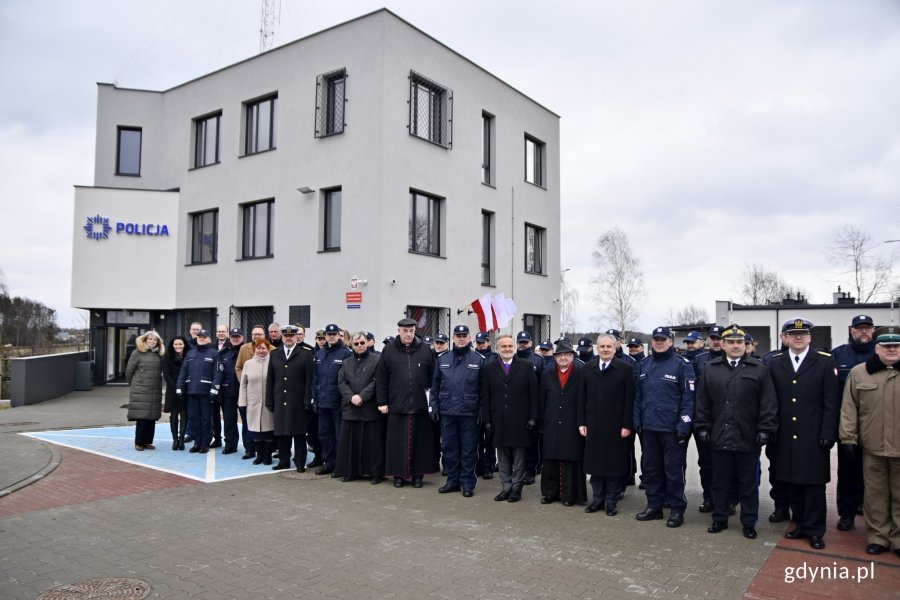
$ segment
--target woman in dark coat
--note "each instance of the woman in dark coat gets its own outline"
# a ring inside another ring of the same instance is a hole
[[[631,474],[630,455],[630,438],[633,432],[633,408],[635,393],[634,373],[630,364],[615,357],[615,342],[611,337],[601,336],[597,341],[598,357],[590,361],[584,368],[583,391],[578,418],[579,430],[586,439],[584,462],[584,471],[591,475],[591,484],[593,491],[593,501],[585,510],[592,513],[605,508],[608,515],[613,516],[617,513],[617,503],[623,490],[624,479]]]
[[[155,331],[150,331],[136,338],[136,348],[129,358],[124,375],[130,387],[127,419],[136,422],[135,435],[135,449],[139,451],[156,449],[153,443],[156,421],[161,417],[162,399],[162,357],[165,352],[162,340]]]
[[[341,397],[341,413],[342,422],[334,476],[339,477],[345,482],[367,475],[373,485],[384,480],[385,462],[386,417],[379,412],[375,389],[375,372],[380,356],[368,350],[366,332],[358,332],[349,337],[353,355],[345,359],[338,375],[338,387]]]
[[[578,433],[578,408],[582,392],[583,367],[574,363],[574,350],[568,342],[560,342],[554,353],[555,362],[545,367],[541,378],[540,401],[543,436],[543,464],[541,473],[541,504],[548,504],[560,499],[565,506],[586,502],[586,477],[583,469],[584,449],[584,438]]]
[[[168,345],[162,363],[163,377],[166,385],[165,394],[165,403],[164,412],[169,413],[169,421],[172,438],[172,450],[185,450],[184,440],[187,421],[186,414],[186,408],[183,398],[179,398],[175,393],[177,379],[185,356],[188,350],[188,346],[186,338],[182,336],[176,336]]]

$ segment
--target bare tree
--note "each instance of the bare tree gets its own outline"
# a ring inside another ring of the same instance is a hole
[[[708,312],[701,307],[691,304],[677,311],[670,307],[667,317],[670,325],[702,325],[710,322]]]
[[[745,268],[744,279],[740,291],[744,303],[754,305],[777,303],[790,294],[790,290],[785,282],[776,272],[768,270],[765,266],[755,263],[746,263]]]
[[[850,288],[856,295],[857,301],[861,303],[874,302],[880,295],[889,293],[892,280],[892,266],[895,257],[892,253],[881,251],[880,245],[874,241],[868,232],[852,225],[845,225],[836,231],[832,244],[829,248],[829,256],[832,262],[848,269],[844,272],[851,280]]]
[[[576,326],[576,311],[580,296],[577,290],[571,287],[566,283],[564,273],[561,277],[560,299],[561,307],[561,334],[573,333]]]
[[[608,319],[621,331],[629,330],[639,315],[638,305],[645,293],[643,274],[640,261],[632,252],[628,237],[619,227],[607,231],[598,238],[592,257],[599,274],[591,279],[591,283],[595,288],[594,299],[604,311],[600,317]]]

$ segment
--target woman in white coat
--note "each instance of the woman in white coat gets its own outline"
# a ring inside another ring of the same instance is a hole
[[[272,347],[264,338],[254,341],[254,357],[244,363],[241,379],[238,403],[238,407],[246,407],[247,426],[253,441],[257,454],[253,464],[271,465],[274,446],[274,413],[265,407],[266,386],[269,362],[269,354]]]

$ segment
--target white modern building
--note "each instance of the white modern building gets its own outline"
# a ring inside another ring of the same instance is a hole
[[[463,308],[488,292],[514,299],[518,313],[504,331],[524,329],[543,339],[558,325],[560,268],[560,179],[559,116],[389,11],[379,10],[164,91],[126,89],[99,83],[94,185],[75,187],[72,306],[90,310],[95,384],[113,380],[123,372],[129,337],[153,327],[167,337],[185,333],[194,319],[211,328],[222,322],[248,331],[254,323],[298,323],[316,328],[332,322],[346,328],[372,330],[379,338],[395,332],[397,319],[412,315],[427,334],[446,332],[460,322],[476,328],[476,317]]]

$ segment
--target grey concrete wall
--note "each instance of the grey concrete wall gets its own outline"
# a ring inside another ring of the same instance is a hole
[[[11,403],[13,407],[34,404],[59,397],[75,390],[75,363],[90,360],[89,351],[13,359],[10,360],[11,372]]]

